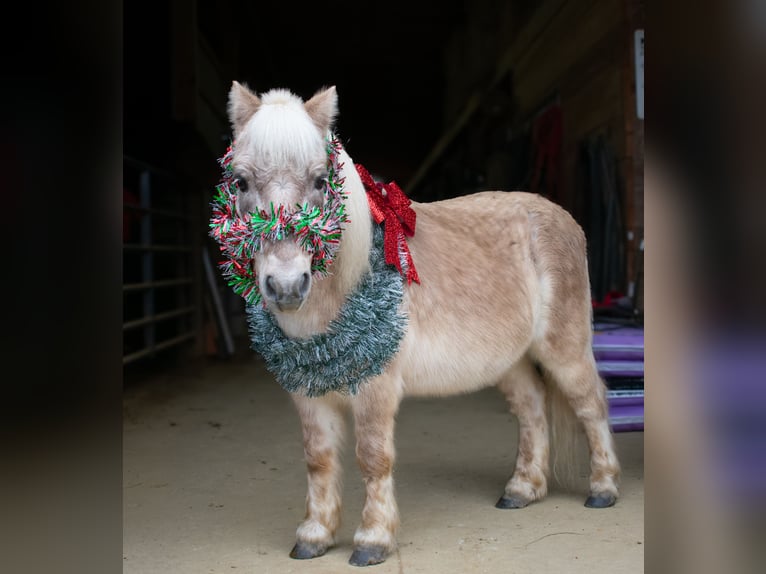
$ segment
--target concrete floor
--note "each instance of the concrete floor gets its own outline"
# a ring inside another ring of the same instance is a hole
[[[343,521],[337,546],[322,557],[304,562],[288,558],[296,528],[303,516],[306,484],[299,421],[288,396],[271,378],[256,355],[243,353],[234,360],[191,365],[126,387],[124,397],[123,556],[124,574],[175,573],[331,573],[360,571],[347,564],[363,500],[363,485],[353,459],[352,439],[346,453]],[[396,488],[401,517],[398,552],[384,564],[368,568],[377,573],[601,573],[644,572],[644,528],[643,433],[616,434],[617,446],[623,468],[622,495],[615,507],[602,510],[584,508],[586,485],[576,494],[553,491],[545,500],[520,510],[500,510],[493,508],[511,471],[516,451],[516,424],[495,388],[469,395],[443,399],[405,399],[397,423]]]

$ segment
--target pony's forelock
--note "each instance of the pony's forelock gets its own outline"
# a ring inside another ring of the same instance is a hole
[[[296,95],[286,89],[274,89],[261,95],[261,106],[242,131],[238,139],[237,146],[247,155],[282,164],[305,166],[316,161],[319,154],[324,153],[324,134],[319,131],[304,108],[303,101]]]

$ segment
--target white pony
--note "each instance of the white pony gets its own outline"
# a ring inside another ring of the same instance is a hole
[[[338,110],[336,88],[323,89],[305,102],[287,90],[277,89],[259,96],[235,81],[229,95],[229,115],[235,138],[226,166],[230,175],[234,218],[262,217],[260,236],[248,243],[247,266],[254,275],[260,298],[249,307],[267,316],[287,342],[313,341],[335,333],[338,318],[361,287],[374,288],[371,252],[379,247],[375,227],[392,234],[410,214],[414,235],[396,243],[397,268],[402,272],[396,315],[405,319],[388,350],[361,368],[380,363],[379,368],[343,392],[296,389],[291,394],[301,419],[309,480],[305,518],[298,528],[292,558],[313,558],[323,554],[334,544],[341,514],[339,447],[342,441],[345,414],[350,411],[354,422],[357,458],[366,487],[366,498],[350,561],[354,566],[381,563],[395,548],[399,520],[393,482],[395,417],[403,396],[446,396],[496,386],[503,392],[520,424],[516,466],[496,507],[521,508],[546,496],[549,476],[549,443],[563,417],[579,421],[587,437],[590,453],[590,489],[586,507],[611,507],[618,495],[619,466],[610,431],[604,385],[597,371],[592,349],[591,301],[583,231],[566,211],[538,195],[520,192],[485,192],[432,203],[413,203],[392,209],[394,187],[371,187],[341,145],[333,166],[328,158],[328,144]],[[327,193],[334,185],[341,186],[342,208],[334,207],[342,233],[319,235],[327,248],[324,273],[317,273],[317,248],[309,241],[315,227],[301,225],[327,210]],[[334,357],[345,360],[344,349],[335,349],[323,360],[332,367]],[[284,354],[272,363],[276,369],[293,359]],[[294,368],[314,377],[314,368],[296,363]],[[557,396],[567,408],[551,410],[547,408]],[[360,331],[376,331],[375,318]],[[386,204],[377,210],[370,193]],[[281,372],[286,378],[295,372],[291,366]],[[377,335],[392,335],[388,327]]]

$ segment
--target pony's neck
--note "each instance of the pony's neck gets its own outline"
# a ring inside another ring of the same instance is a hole
[[[346,194],[346,210],[349,221],[346,225],[342,237],[342,241],[331,277],[327,277],[336,283],[336,288],[342,293],[344,298],[355,289],[363,275],[369,271],[369,255],[372,242],[372,221],[366,192],[352,159],[342,147],[338,158],[341,166],[341,176],[344,180],[344,190]]]
[[[348,295],[356,288],[364,274],[369,272],[369,254],[372,242],[372,224],[366,192],[352,160],[345,150],[341,148],[338,161],[342,166],[339,174],[344,180],[344,186],[346,211],[349,220],[344,229],[339,249],[326,277],[314,280],[312,288],[307,300],[299,311],[288,313],[273,312],[277,322],[287,337],[300,338],[308,337],[325,331],[328,325],[337,315]]]

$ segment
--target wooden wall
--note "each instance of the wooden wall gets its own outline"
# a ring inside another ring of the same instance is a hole
[[[638,246],[643,235],[643,121],[636,118],[633,48],[633,31],[644,26],[644,0],[564,0],[501,2],[497,0],[477,0],[466,4],[466,22],[454,32],[444,61],[448,92],[444,110],[444,137],[438,142],[410,183],[414,191],[427,180],[438,181],[438,165],[458,146],[473,148],[485,137],[478,126],[492,121],[507,122],[509,132],[522,130],[548,101],[559,103],[563,118],[563,132],[559,202],[576,215],[581,208],[585,191],[580,188],[579,160],[580,146],[587,138],[602,136],[616,158],[624,224],[626,265],[624,284],[619,287],[626,292],[637,271]],[[487,108],[494,105],[498,88],[509,82],[510,74],[512,83],[507,113],[489,119]]]

